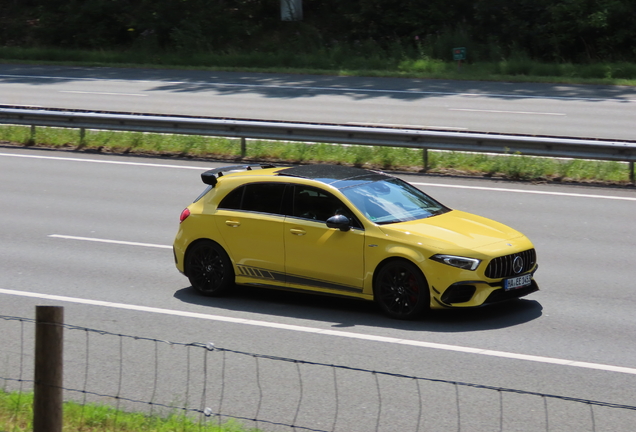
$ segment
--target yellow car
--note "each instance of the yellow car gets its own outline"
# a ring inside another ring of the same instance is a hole
[[[523,234],[500,223],[468,213],[448,208],[405,181],[385,173],[344,166],[314,165],[279,167],[260,165],[243,165],[213,169],[200,175],[207,188],[181,215],[181,222],[174,243],[174,253],[177,269],[188,277],[193,287],[204,295],[215,296],[225,294],[236,284],[304,291],[374,300],[387,315],[398,319],[414,319],[430,309],[473,307],[521,297],[538,290],[533,276],[538,267],[533,244]]]

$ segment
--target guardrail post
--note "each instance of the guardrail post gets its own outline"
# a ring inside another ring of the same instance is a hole
[[[80,128],[80,135],[79,146],[82,147],[85,145],[85,128]]]
[[[425,173],[428,169],[428,150],[425,148],[424,147],[422,156],[423,158],[423,170]]]
[[[630,177],[630,181],[632,185],[636,185],[636,174],[634,169],[635,169],[634,165],[634,161],[630,161],[629,163]]]
[[[33,412],[33,432],[62,432],[63,416],[62,399],[63,375],[63,307],[55,306],[36,306],[34,393]]]
[[[29,145],[34,145],[35,143],[36,130],[36,126],[35,125],[31,125],[30,130],[30,135],[29,139],[27,143]]]
[[[241,156],[243,159],[246,155],[246,139],[245,137],[241,137]]]

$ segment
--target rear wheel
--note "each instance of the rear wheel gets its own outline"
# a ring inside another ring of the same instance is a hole
[[[224,294],[234,286],[234,273],[231,262],[227,254],[221,246],[211,241],[206,241],[197,242],[188,249],[186,260],[186,273],[189,280],[193,287],[200,293],[207,296],[219,296]]]
[[[393,260],[383,265],[377,273],[374,282],[374,298],[382,310],[391,317],[396,319],[411,320],[422,316],[430,305],[430,294],[428,284],[422,272],[413,264],[405,260]]]

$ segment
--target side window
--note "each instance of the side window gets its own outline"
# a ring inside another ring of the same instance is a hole
[[[218,207],[219,208],[237,210],[241,209],[241,205],[244,191],[245,191],[245,186],[240,186],[232,191],[223,198]]]
[[[353,227],[361,227],[354,216],[349,210],[346,205],[333,195],[320,189],[309,186],[296,185],[294,189],[292,212],[292,216],[306,219],[310,219],[322,222],[326,222],[327,219],[337,214],[342,214],[350,219]]]
[[[243,198],[242,209],[245,210],[265,213],[280,214],[281,212],[281,206],[284,194],[285,184],[281,183],[255,183],[247,185]]]
[[[228,194],[219,204],[219,208],[259,212],[263,213],[280,214],[285,188],[285,184],[281,183],[253,183],[239,187]]]

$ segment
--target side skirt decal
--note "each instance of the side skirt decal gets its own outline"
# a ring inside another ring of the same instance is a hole
[[[276,272],[264,269],[254,267],[250,267],[242,265],[238,265],[239,272],[241,276],[249,277],[259,279],[263,279],[272,281],[285,282],[285,274],[280,272]]]
[[[258,279],[273,282],[289,283],[290,284],[306,286],[310,288],[330,289],[335,290],[360,293],[363,288],[333,283],[332,282],[292,275],[286,275],[281,272],[277,272],[265,269],[241,265],[238,265],[239,275],[244,277]]]

